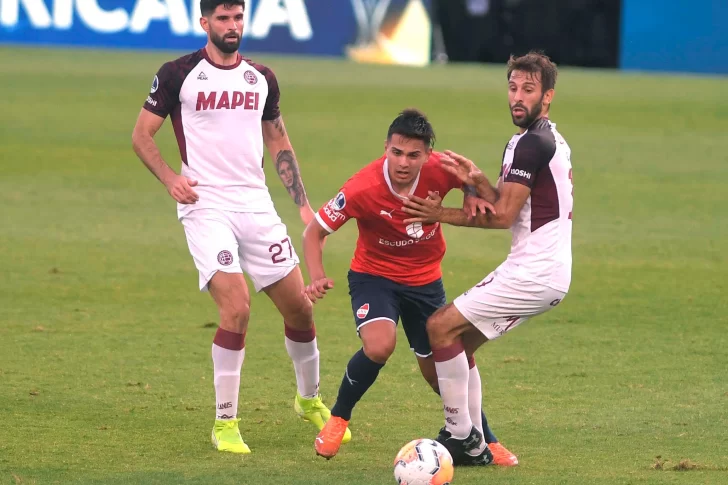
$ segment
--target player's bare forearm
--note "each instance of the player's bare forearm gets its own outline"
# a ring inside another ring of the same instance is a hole
[[[485,180],[476,186],[475,185],[475,190],[478,196],[493,204],[498,201],[500,195],[498,189],[492,186],[486,178]]]
[[[275,167],[281,181],[291,197],[297,206],[302,207],[308,206],[309,204],[303,183],[300,172],[300,168],[284,125],[282,118],[279,117],[273,120],[263,122],[263,131],[264,141],[275,163]]]
[[[323,252],[322,243],[328,233],[319,223],[316,219],[308,224],[304,231],[303,236],[303,241],[304,259],[311,281],[315,281],[326,277],[325,270],[323,263]]]
[[[469,218],[467,214],[463,210],[454,208],[442,208],[441,214],[438,220],[442,223],[456,226],[473,227],[477,227],[487,229],[506,229],[511,227],[490,212],[484,213],[479,213],[474,217]]]
[[[144,133],[137,133],[136,130],[132,137],[134,151],[147,168],[166,186],[171,178],[175,176],[176,174],[163,159],[159,150],[152,136]]]

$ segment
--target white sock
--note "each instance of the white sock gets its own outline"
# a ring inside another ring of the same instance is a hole
[[[216,395],[216,419],[234,419],[237,415],[241,369],[243,362],[245,353],[245,349],[239,350],[230,350],[219,346],[213,342],[212,349],[212,355],[214,370],[214,383]]]
[[[443,404],[446,421],[446,428],[456,439],[463,439],[468,437],[473,426],[470,416],[468,401],[468,389],[469,367],[465,353],[461,351],[451,359],[443,361],[436,361],[436,370],[438,377],[439,389]]]
[[[310,342],[301,342],[292,340],[286,336],[285,345],[288,353],[293,363],[295,372],[298,392],[304,398],[312,398],[317,396],[319,388],[319,352],[317,346],[317,339],[314,337]]]
[[[482,386],[480,374],[477,366],[473,365],[469,370],[468,387],[468,405],[470,417],[474,427],[483,434],[482,409]]]

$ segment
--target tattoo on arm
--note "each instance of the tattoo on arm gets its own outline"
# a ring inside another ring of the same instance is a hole
[[[280,116],[271,121],[271,122],[276,129],[280,136],[282,137],[286,136],[286,130],[283,121],[282,116],[281,118]]]
[[[472,196],[477,197],[478,193],[477,189],[473,186],[469,185],[464,185],[463,189],[462,189],[465,195],[468,196]]]
[[[293,199],[297,206],[302,207],[308,203],[307,198],[300,174],[299,167],[292,150],[280,150],[276,156],[276,169],[279,176],[289,194]]]

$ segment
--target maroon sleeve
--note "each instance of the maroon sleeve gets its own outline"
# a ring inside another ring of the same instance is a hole
[[[281,116],[279,105],[280,95],[280,91],[276,76],[270,68],[260,65],[255,65],[256,68],[264,75],[268,85],[268,93],[263,111],[262,118],[263,121],[271,121]]]
[[[519,183],[532,189],[539,171],[548,165],[555,154],[556,146],[553,138],[550,134],[530,133],[525,134],[519,141],[514,150],[513,161],[510,167],[506,167],[507,173],[503,174],[504,182],[512,182]]]
[[[179,94],[184,77],[181,77],[179,71],[174,62],[166,62],[159,70],[153,79],[150,92],[143,106],[147,110],[161,117],[166,118],[179,103]]]

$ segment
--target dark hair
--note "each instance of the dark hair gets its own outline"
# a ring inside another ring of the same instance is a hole
[[[524,55],[517,57],[512,55],[507,64],[507,78],[509,81],[513,71],[521,71],[540,74],[542,89],[542,94],[550,89],[554,89],[558,73],[556,64],[551,61],[549,57],[540,51],[531,51]]]
[[[237,5],[241,5],[245,10],[245,0],[200,0],[200,11],[203,16],[207,16],[214,12],[214,11],[218,6],[223,5],[227,8]]]
[[[413,108],[403,110],[394,120],[388,129],[387,140],[391,139],[392,135],[396,134],[409,139],[417,139],[423,141],[428,148],[434,146],[435,138],[435,131],[424,113]]]

